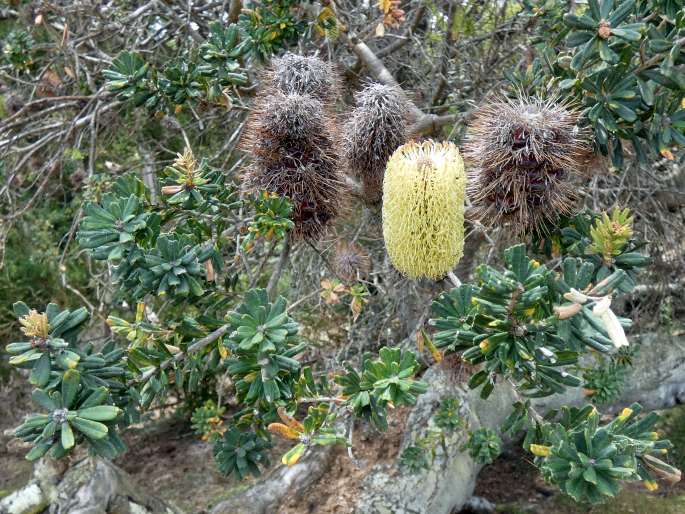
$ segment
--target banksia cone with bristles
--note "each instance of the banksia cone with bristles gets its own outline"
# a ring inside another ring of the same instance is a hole
[[[310,96],[270,91],[260,95],[249,118],[242,144],[243,148],[251,153],[253,158],[251,165],[245,170],[243,186],[246,191],[266,191],[289,197],[293,205],[294,232],[296,236],[312,239],[320,237],[329,221],[337,215],[341,209],[344,189],[344,182],[340,170],[340,155],[337,136],[330,115],[326,113],[320,101]]]
[[[344,241],[337,242],[333,264],[336,272],[340,279],[348,283],[356,281],[359,278],[363,278],[369,273],[370,267],[370,259],[368,254],[363,248],[356,244]]]
[[[503,99],[487,103],[477,111],[471,124],[465,150],[465,158],[470,165],[468,194],[474,208],[475,217],[488,227],[509,223],[518,232],[545,232],[548,224],[555,222],[560,215],[569,215],[578,196],[571,182],[573,176],[581,173],[590,154],[587,131],[578,127],[579,113],[563,102],[522,97],[515,100]]]
[[[272,59],[271,69],[267,73],[266,82],[270,84],[270,88],[275,89],[285,94],[293,93],[313,96],[325,103],[333,102],[338,98],[339,84],[339,78],[333,66],[317,57],[311,56],[302,56],[292,53],[286,53],[281,57]]]
[[[382,216],[383,222],[383,234],[388,255],[396,269],[412,278],[426,277],[436,279],[441,278],[453,269],[463,255],[465,178],[464,165],[456,145],[449,143],[437,143],[429,140],[421,143],[412,142],[399,147],[389,159],[384,179]]]
[[[345,141],[344,152],[349,169],[362,181],[365,201],[372,204],[380,201],[382,197],[383,178],[387,162],[394,151],[407,141],[407,121],[409,110],[409,103],[399,88],[380,84],[371,84],[355,96],[356,105],[345,128]]]

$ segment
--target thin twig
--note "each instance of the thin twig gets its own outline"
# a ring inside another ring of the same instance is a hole
[[[288,261],[291,247],[290,238],[290,234],[286,233],[284,240],[283,247],[277,266],[270,278],[266,290],[269,300],[273,300],[275,298],[278,282]]]
[[[461,280],[459,279],[453,271],[449,271],[451,272],[448,272],[447,276],[452,284],[456,287],[460,287],[462,284]]]
[[[171,358],[165,361],[158,366],[152,368],[143,373],[135,382],[140,382],[145,383],[157,373],[168,368],[174,364],[186,358],[186,357],[203,349],[217,340],[227,333],[232,326],[229,324],[225,324],[204,337],[198,340],[187,348],[186,352],[180,352],[176,354]]]

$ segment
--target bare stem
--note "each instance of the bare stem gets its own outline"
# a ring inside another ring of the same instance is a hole
[[[461,280],[459,279],[453,271],[449,271],[451,272],[448,272],[447,276],[450,281],[454,286],[455,287],[460,287],[462,284]]]
[[[180,352],[176,354],[171,358],[165,361],[158,366],[148,370],[138,379],[135,381],[144,383],[146,382],[159,371],[165,370],[175,363],[183,360],[186,356],[197,352],[203,349],[227,333],[232,325],[228,324],[225,324],[204,337],[191,344],[185,352]]]
[[[270,301],[274,300],[278,282],[288,261],[291,247],[290,240],[290,234],[286,233],[281,254],[276,268],[270,278],[266,289],[267,295]]]

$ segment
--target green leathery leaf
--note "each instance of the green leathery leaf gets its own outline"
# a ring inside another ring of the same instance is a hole
[[[79,417],[95,421],[109,421],[115,419],[120,413],[122,410],[115,406],[105,405],[98,405],[100,406],[89,407],[77,410],[77,414]]]
[[[74,435],[71,427],[69,423],[67,422],[61,424],[61,438],[60,440],[63,448],[67,450],[73,447],[75,443]]]
[[[35,389],[32,393],[32,401],[49,411],[56,410],[59,406],[46,392],[41,389]]]
[[[81,376],[79,372],[75,369],[70,369],[65,372],[63,376],[61,392],[62,392],[62,403],[65,408],[70,408],[75,400],[79,388]]]
[[[107,426],[98,422],[76,416],[69,422],[78,430],[88,437],[94,439],[100,439],[106,437],[108,432]]]
[[[33,447],[27,454],[25,458],[29,461],[33,461],[38,459],[45,455],[50,448],[54,444],[50,441],[48,442],[42,442]]]
[[[50,379],[51,364],[49,352],[44,352],[35,364],[30,375],[29,380],[30,383],[38,387],[44,387]]]

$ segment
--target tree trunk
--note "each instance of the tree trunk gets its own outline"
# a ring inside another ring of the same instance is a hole
[[[278,512],[278,508],[285,496],[290,495],[296,496],[322,477],[328,469],[334,453],[334,449],[331,445],[315,448],[311,451],[296,464],[290,467],[280,465],[249,489],[233,497],[219,503],[211,510],[211,514],[265,514]]]
[[[36,514],[42,512],[50,514],[182,514],[178,508],[144,492],[144,487],[134,484],[126,473],[110,462],[94,457],[85,459],[65,471],[63,462],[44,458],[36,464],[32,480],[23,488],[0,500],[0,514]]]
[[[478,473],[482,467],[461,449],[466,439],[466,430],[457,431],[448,437],[444,450],[438,446],[436,456],[429,469],[416,474],[400,470],[397,465],[375,466],[360,485],[356,512],[360,514],[448,514],[461,508],[473,493]],[[648,334],[638,338],[640,351],[628,375],[622,397],[613,410],[636,401],[648,409],[666,408],[685,400],[685,336],[675,337],[659,334]],[[450,397],[459,399],[461,403],[461,414],[471,430],[486,427],[497,431],[510,412],[516,397],[508,383],[499,385],[488,400],[479,398],[479,390],[471,391],[456,383],[450,370],[441,365],[430,368],[422,378],[430,384],[428,392],[420,396],[407,422],[407,427],[399,453],[426,433],[428,422],[443,398]],[[568,389],[567,393],[532,401],[540,413],[566,404],[576,405],[588,402],[580,388]],[[601,407],[605,412],[613,409],[610,407]]]

